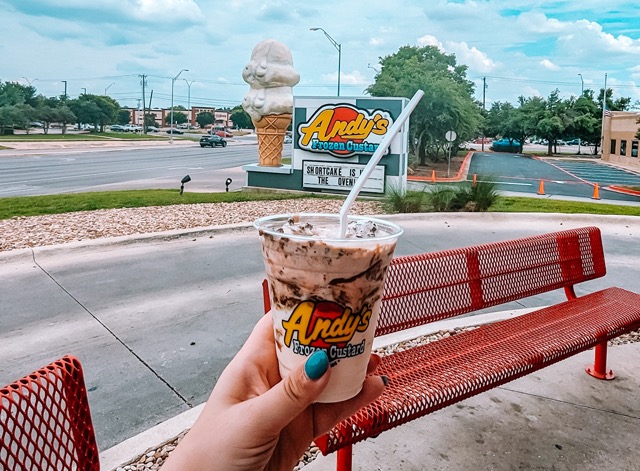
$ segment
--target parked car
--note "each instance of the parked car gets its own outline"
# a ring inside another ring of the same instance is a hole
[[[140,132],[142,131],[142,127],[137,125],[129,124],[128,124],[124,126],[125,130],[125,132]]]
[[[159,132],[159,128],[155,126],[147,126],[147,132]]]
[[[233,134],[227,131],[223,130],[214,131],[215,134],[223,138],[233,137]]]
[[[566,142],[567,145],[577,145],[581,144],[580,140],[578,139],[573,139]]]
[[[43,127],[43,123],[36,121],[30,123],[30,127],[41,128]]]
[[[227,143],[225,139],[216,134],[211,135],[206,135],[201,137],[199,142],[201,147],[211,146],[212,148],[219,146],[226,147]]]
[[[292,143],[293,141],[291,136],[287,135],[285,135],[284,139],[284,143],[287,144]]]
[[[185,133],[182,130],[174,128],[171,128],[166,131],[167,134],[173,134],[177,135],[179,134],[181,135]]]
[[[125,126],[116,124],[110,126],[110,130],[113,132],[126,132]]]
[[[520,152],[520,145],[519,141],[515,140],[510,141],[510,140],[506,138],[501,139],[493,142],[490,149],[497,152]]]

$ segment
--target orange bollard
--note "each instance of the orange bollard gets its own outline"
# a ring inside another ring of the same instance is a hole
[[[540,195],[545,195],[544,185],[544,181],[542,180],[540,180],[539,188],[537,194]]]
[[[474,172],[473,179],[473,186],[476,186],[477,182],[477,176]]]
[[[592,198],[593,199],[599,200],[600,199],[599,192],[599,187],[598,183],[595,183],[594,190]]]
[[[435,170],[432,170],[431,181],[435,183],[436,181],[436,174]]]

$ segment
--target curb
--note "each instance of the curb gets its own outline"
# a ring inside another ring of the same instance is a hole
[[[237,232],[240,233],[253,231],[253,222],[245,222],[225,225],[209,226],[150,233],[85,240],[52,245],[18,249],[0,252],[0,264],[27,259],[31,260],[34,254],[68,253],[89,249],[131,245],[144,243],[165,242],[188,238]],[[375,215],[390,220],[405,219],[409,217],[413,220],[431,220],[444,218],[452,222],[497,222],[511,219],[556,222],[561,225],[565,223],[580,224],[618,224],[629,225],[638,223],[638,216],[582,214],[548,213],[506,213],[498,212],[464,213],[430,212],[432,213],[408,213]]]
[[[458,171],[454,177],[436,177],[435,180],[431,177],[415,176],[407,175],[407,181],[426,182],[436,183],[453,182],[466,181],[468,175],[468,171],[470,164],[471,158],[476,151],[469,151],[465,157]]]

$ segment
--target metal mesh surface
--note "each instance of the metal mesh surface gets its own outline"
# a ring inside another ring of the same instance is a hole
[[[597,227],[587,227],[513,240],[451,250],[397,258],[393,260],[389,268],[376,333],[379,336],[451,317],[604,276],[606,272],[600,232]]]
[[[491,324],[428,344],[386,356],[376,373],[388,375],[390,384],[379,399],[340,424],[330,432],[316,441],[324,455],[349,444],[354,443],[510,381],[590,348],[599,343],[640,327],[640,295],[618,288],[610,288],[519,317]]]
[[[66,356],[1,389],[0,390],[0,470],[23,471],[46,470],[100,470],[99,456],[89,409],[81,364],[76,357]]]

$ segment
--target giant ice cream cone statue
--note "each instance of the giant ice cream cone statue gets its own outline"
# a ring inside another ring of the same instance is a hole
[[[291,53],[285,45],[277,41],[269,39],[261,42],[253,49],[250,61],[243,70],[243,79],[252,87],[243,100],[243,108],[251,117],[258,136],[259,156],[259,166],[281,166],[283,144],[286,131],[291,122],[293,107],[292,87],[299,82],[299,74],[293,67],[293,61]]]

